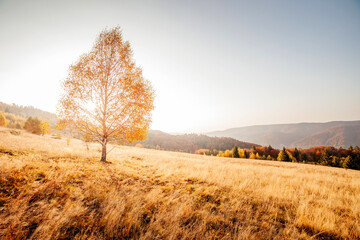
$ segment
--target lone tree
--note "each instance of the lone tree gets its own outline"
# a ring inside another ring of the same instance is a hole
[[[64,93],[59,101],[58,110],[58,117],[62,126],[72,128],[83,134],[90,135],[92,139],[102,145],[102,150],[101,161],[106,163],[106,146],[109,141],[113,141],[119,143],[131,143],[137,140],[141,140],[145,138],[151,121],[151,112],[153,109],[154,91],[149,81],[145,80],[142,75],[142,69],[136,66],[132,56],[132,52],[129,42],[123,40],[119,26],[109,30],[105,29],[99,35],[91,51],[81,56],[78,62],[70,66],[68,77],[63,83],[63,87]]]

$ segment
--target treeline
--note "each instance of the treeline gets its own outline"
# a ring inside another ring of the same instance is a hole
[[[335,167],[340,167],[360,170],[360,150],[358,146],[354,147],[351,146],[347,149],[341,148],[319,146],[306,149],[290,148],[288,149],[284,147],[282,150],[275,149],[270,146],[255,147],[248,149],[242,149],[235,146],[232,150],[218,151],[217,150],[201,149],[196,152],[197,154],[217,156],[220,157],[227,157],[242,158],[266,160],[273,160],[291,162],[298,162],[316,164]]]
[[[51,133],[51,127],[50,122],[46,120],[44,121],[37,117],[30,117],[25,120],[25,119],[19,116],[9,113],[5,113],[0,111],[0,126],[2,127],[6,127],[18,129],[23,129],[34,134],[42,135]]]
[[[253,146],[260,146],[255,144],[239,141],[235,139],[227,137],[210,137],[205,135],[191,134],[175,135],[169,134],[159,131],[154,130],[150,130],[147,137],[147,140],[134,143],[134,145],[141,146],[147,148],[157,149],[161,150],[176,151],[182,152],[195,153],[199,149],[214,149],[225,150],[231,148],[235,145],[239,146],[243,148],[250,148]]]
[[[22,129],[26,120],[26,119],[20,116],[18,116],[14,114],[0,111],[0,126],[5,126],[11,128]]]
[[[31,106],[22,106],[14,104],[8,104],[1,102],[0,103],[0,111],[8,114],[12,114],[13,118],[15,115],[17,118],[26,119],[30,117],[37,117],[41,119],[46,120],[50,123],[52,127],[55,127],[57,120],[56,115],[52,113],[35,108]]]

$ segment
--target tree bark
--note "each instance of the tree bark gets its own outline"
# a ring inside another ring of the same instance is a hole
[[[102,144],[102,151],[101,162],[106,162],[106,145],[107,143],[105,139]]]

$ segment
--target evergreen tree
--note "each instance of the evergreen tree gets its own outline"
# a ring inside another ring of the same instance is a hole
[[[309,159],[308,158],[307,154],[303,152],[302,154],[301,152],[301,160],[305,162]]]
[[[286,150],[286,152],[289,158],[289,161],[294,162],[296,162],[296,159],[292,156],[291,152],[290,152]]]
[[[360,150],[359,146],[355,146],[354,151],[355,151],[355,155],[356,154],[360,153]]]
[[[338,157],[334,156],[332,156],[331,165],[331,166],[338,167],[340,166],[340,159]]]
[[[322,165],[330,165],[330,159],[331,155],[328,149],[326,148],[324,152],[323,152],[321,156],[320,161]]]
[[[269,151],[273,150],[273,148],[270,144],[268,147],[268,151],[271,152]]]
[[[317,162],[317,158],[316,151],[314,148],[314,151],[312,153],[312,158],[313,158],[312,160],[315,164]]]
[[[285,147],[282,148],[284,149],[280,151],[277,158],[278,161],[290,161],[290,158],[285,148]]]
[[[239,151],[238,152],[238,147],[235,145],[232,152],[232,157],[235,158],[240,158]]]
[[[300,152],[295,146],[294,155],[295,158],[297,162],[298,161],[300,160]]]
[[[352,157],[349,155],[346,157],[343,163],[343,167],[345,168],[356,169],[360,169],[360,154],[358,154],[354,157]]]
[[[353,166],[353,160],[351,156],[350,155],[346,157],[343,163],[343,168],[347,168],[346,169],[354,167]]]
[[[354,159],[354,169],[360,170],[360,153],[357,153]]]

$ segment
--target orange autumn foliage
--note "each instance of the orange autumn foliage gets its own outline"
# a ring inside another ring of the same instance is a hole
[[[63,83],[63,87],[64,93],[59,101],[58,112],[58,116],[62,125],[73,128],[83,134],[91,135],[94,140],[102,144],[102,154],[101,161],[106,161],[106,144],[110,141],[121,143],[131,143],[137,140],[141,140],[145,138],[151,121],[151,112],[153,109],[154,91],[149,81],[143,78],[141,68],[137,67],[132,57],[132,52],[129,42],[123,40],[119,27],[102,31],[99,35],[92,49],[89,53],[83,54],[77,62],[70,66],[68,77]]]

